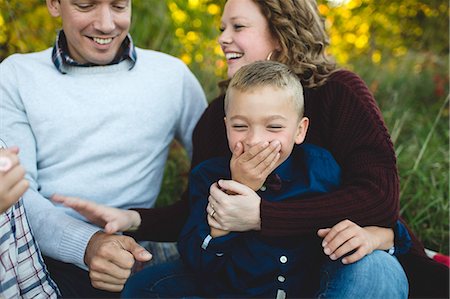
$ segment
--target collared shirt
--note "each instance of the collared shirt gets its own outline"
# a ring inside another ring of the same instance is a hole
[[[189,191],[191,202],[190,215],[178,241],[179,251],[183,259],[200,277],[205,295],[213,297],[275,297],[280,294],[290,297],[313,296],[318,287],[313,283],[319,280],[313,278],[319,275],[318,271],[322,254],[320,238],[313,234],[295,238],[282,236],[273,238],[263,237],[257,232],[233,232],[221,237],[211,238],[206,212],[210,185],[220,179],[230,179],[229,158],[215,158],[201,163],[192,171],[189,181]],[[274,171],[281,179],[281,187],[271,188],[271,184],[265,184],[257,191],[258,195],[269,201],[281,201],[301,195],[309,195],[333,191],[338,187],[340,180],[340,168],[329,152],[314,145],[302,144]]]
[[[62,74],[66,74],[66,73],[63,67],[65,65],[85,67],[95,66],[97,65],[92,63],[88,63],[82,64],[77,62],[72,58],[70,57],[68,49],[66,37],[63,30],[61,30],[57,33],[55,44],[53,48],[52,55],[52,60],[55,66]],[[130,68],[132,69],[136,63],[137,57],[136,51],[130,34],[129,33],[123,42],[119,51],[120,55],[119,55],[111,62],[108,65],[116,64],[124,60],[128,59],[132,62]]]
[[[214,158],[201,163],[192,170],[189,182],[189,191],[191,203],[190,215],[180,235],[178,242],[180,255],[201,281],[201,285],[207,297],[269,297],[273,298],[296,297],[313,297],[318,288],[320,264],[323,262],[322,239],[313,234],[306,234],[296,237],[289,236],[265,237],[256,231],[240,232],[231,232],[224,236],[214,238],[210,237],[210,228],[207,221],[206,208],[208,204],[209,186],[220,179],[230,179],[229,158]],[[303,144],[295,147],[290,157],[272,172],[279,176],[282,184],[267,181],[256,193],[267,201],[282,201],[304,196],[329,192],[337,188],[340,182],[340,168],[330,153],[322,148],[308,144]],[[400,247],[396,253],[406,252],[410,245],[408,232],[402,228],[401,223],[397,221],[395,246]],[[330,208],[324,205],[322,209]]]
[[[50,277],[47,271],[38,247],[31,232],[22,202],[21,200],[4,213],[0,214],[0,298],[33,298],[37,297],[48,298],[56,298],[59,293],[57,286]]]

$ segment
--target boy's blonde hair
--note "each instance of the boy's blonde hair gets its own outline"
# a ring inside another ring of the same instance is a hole
[[[298,78],[292,70],[285,65],[281,63],[273,61],[258,61],[242,67],[235,73],[229,84],[226,94],[224,103],[225,113],[226,115],[228,109],[230,93],[232,89],[242,92],[248,91],[260,87],[266,87],[268,86],[289,91],[291,95],[291,100],[295,107],[300,118],[303,117],[304,109],[304,104],[303,87]],[[279,99],[272,99],[275,101]]]

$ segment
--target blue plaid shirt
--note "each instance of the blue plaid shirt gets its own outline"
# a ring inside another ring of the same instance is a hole
[[[0,298],[56,298],[59,294],[58,288],[47,271],[37,244],[33,236],[27,219],[22,200],[21,200],[4,213],[0,213]]]
[[[52,60],[55,66],[62,74],[66,74],[63,65],[86,67],[94,66],[97,64],[89,63],[81,64],[72,59],[69,54],[66,37],[63,30],[60,30],[57,35],[54,47],[52,53]],[[123,42],[121,47],[119,51],[121,54],[116,57],[109,65],[117,64],[124,60],[129,59],[132,63],[130,69],[132,69],[136,63],[137,57],[136,50],[130,35],[129,33]]]

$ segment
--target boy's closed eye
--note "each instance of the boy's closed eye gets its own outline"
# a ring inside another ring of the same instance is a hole
[[[248,127],[247,125],[243,124],[234,124],[233,123],[232,128],[238,131],[242,131],[247,129]]]
[[[267,128],[269,131],[279,131],[283,129],[284,127],[283,125],[273,124],[274,125],[268,125]]]

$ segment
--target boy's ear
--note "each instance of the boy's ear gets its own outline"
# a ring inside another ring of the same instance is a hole
[[[60,0],[46,0],[47,7],[49,12],[51,16],[55,17],[59,17],[61,15],[60,12]]]
[[[297,130],[297,134],[295,139],[295,143],[297,144],[301,144],[304,140],[305,139],[309,124],[309,120],[307,117],[303,117],[299,122]]]

